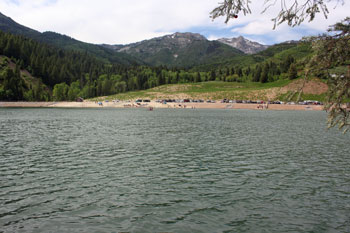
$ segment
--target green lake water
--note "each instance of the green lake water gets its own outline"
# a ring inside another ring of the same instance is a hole
[[[326,113],[314,111],[277,111],[158,109],[151,111],[136,109],[0,109],[0,232],[307,232],[350,232],[350,134],[345,135],[334,129],[326,130]]]

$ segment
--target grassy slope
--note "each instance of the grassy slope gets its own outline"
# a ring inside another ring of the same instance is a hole
[[[182,84],[171,84],[165,85],[147,90],[130,92],[114,95],[106,97],[101,97],[97,99],[104,99],[111,100],[116,99],[125,100],[129,100],[141,98],[148,98],[152,99],[163,98],[174,98],[182,96],[187,96],[183,98],[204,99],[212,99],[216,100],[224,98],[231,98],[235,96],[238,97],[238,93],[241,93],[242,98],[247,95],[252,91],[256,91],[263,90],[276,87],[281,87],[286,85],[290,82],[285,80],[277,82],[264,84],[258,83],[253,83],[219,82],[215,81],[211,82],[194,83]]]
[[[104,97],[96,98],[92,100],[112,100],[116,99],[123,100],[148,99],[182,99],[187,98],[209,100],[233,99],[250,100],[277,100],[286,101],[287,97],[291,90],[288,89],[290,83],[298,81],[280,80],[275,82],[262,84],[263,83],[245,82],[247,83],[227,82],[220,82],[216,81],[196,83],[180,84],[170,84],[161,86],[147,90],[130,92]],[[321,94],[303,94],[302,97],[305,100],[311,99],[313,100],[324,101],[325,93]]]
[[[206,65],[199,65],[194,67],[193,70],[206,71],[220,67],[226,67],[239,66],[243,67],[253,65],[261,62],[268,61],[272,61],[278,63],[284,60],[289,54],[298,60],[302,59],[312,54],[310,45],[301,43],[300,44],[292,43],[291,44],[285,43],[281,44],[273,45],[267,49],[256,54],[250,55],[244,55],[232,57],[231,59],[223,61],[218,60],[218,61],[213,62]]]
[[[292,47],[291,47],[285,50],[283,50],[274,54],[271,58],[271,59],[275,61],[279,61],[284,59],[289,55],[290,55],[297,59],[297,60],[302,59],[311,55],[312,55],[312,50],[310,44],[302,43],[301,43],[296,46]]]

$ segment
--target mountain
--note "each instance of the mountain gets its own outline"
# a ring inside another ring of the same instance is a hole
[[[277,44],[271,46],[265,50],[253,55],[256,59],[259,59],[263,61],[265,60],[272,59],[278,61],[278,60],[282,60],[288,56],[288,55],[292,56],[297,59],[301,59],[311,55],[312,54],[312,50],[311,45],[310,43],[294,41],[289,41]]]
[[[165,65],[172,67],[191,67],[200,64],[206,64],[214,62],[223,61],[238,56],[244,56],[244,53],[239,50],[216,41],[210,41],[200,34],[192,33],[180,33],[178,32],[173,34],[155,38],[127,45],[103,45],[107,48],[111,48],[116,51],[128,54],[143,61],[147,64],[152,66]]]
[[[236,38],[223,38],[216,40],[218,41],[240,50],[247,54],[254,54],[264,50],[268,48],[270,46],[260,44],[256,42],[251,41],[241,36],[240,36]]]
[[[99,45],[92,44],[79,41],[65,35],[53,32],[46,32],[42,33],[19,24],[10,18],[0,13],[0,30],[4,32],[27,37],[35,40],[41,42],[58,47],[58,48],[78,51],[85,52],[90,55],[94,56],[101,61],[114,63],[127,65],[136,64],[144,64],[139,60],[134,58],[124,53],[119,53],[112,50]]]
[[[79,41],[69,37],[68,36],[53,32],[43,32],[37,40],[49,44],[53,45],[60,48],[82,52],[86,52],[90,55],[94,56],[100,60],[105,62],[109,62],[119,64],[129,65],[134,64],[144,64],[141,60],[136,59],[126,54],[117,52],[99,45],[92,44]]]
[[[304,59],[308,57],[312,54],[312,49],[310,43],[305,43],[298,41],[289,41],[269,46],[268,48],[255,54],[233,57],[230,59],[220,62],[214,62],[209,64],[203,65],[198,65],[192,68],[192,70],[199,71],[209,71],[226,67],[246,67],[261,63],[268,62],[273,61],[271,62],[279,63],[285,60],[290,56],[291,56],[297,60]]]
[[[14,34],[21,35],[32,38],[35,38],[40,36],[40,32],[34,30],[27,27],[21,25],[17,23],[9,17],[8,17],[4,15],[0,12],[0,30],[2,30],[2,31]]]
[[[210,41],[200,34],[192,33],[176,33],[139,42],[125,45],[98,45],[86,43],[76,40],[68,36],[53,32],[39,32],[19,24],[14,21],[10,18],[0,13],[0,30],[6,32],[31,38],[37,41],[48,44],[60,49],[73,50],[85,53],[96,58],[100,61],[116,64],[133,65],[145,65],[156,66],[165,65],[169,67],[190,68],[196,67],[196,70],[208,71],[223,66],[245,66],[257,63],[275,56],[274,54],[288,49],[297,46],[297,42],[291,41],[276,45],[270,46],[262,45],[256,42],[250,41],[241,36],[237,38],[223,38],[216,41]],[[302,56],[310,52],[306,49],[302,52],[299,48],[281,53],[282,57],[293,52],[297,52]]]

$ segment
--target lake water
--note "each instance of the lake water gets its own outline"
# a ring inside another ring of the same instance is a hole
[[[344,135],[338,131],[326,129],[326,113],[310,111],[193,110],[187,109],[157,109],[153,111],[142,109],[0,109],[0,232],[350,232],[350,134]]]

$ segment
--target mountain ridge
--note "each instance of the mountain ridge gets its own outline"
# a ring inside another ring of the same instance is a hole
[[[165,66],[183,68],[190,68],[200,66],[204,67],[209,65],[216,64],[213,66],[222,66],[219,64],[225,64],[234,62],[238,65],[241,63],[253,62],[257,59],[249,56],[252,54],[257,55],[272,46],[262,45],[256,42],[251,41],[241,36],[237,38],[222,38],[214,41],[210,41],[201,34],[189,32],[179,32],[134,43],[123,45],[112,45],[104,44],[100,45],[85,43],[65,35],[50,31],[42,33],[19,24],[10,18],[0,13],[0,30],[11,33],[31,38],[41,42],[55,46],[62,49],[74,50],[87,53],[94,56],[102,61],[116,64],[131,65]]]
[[[5,15],[0,12],[0,29],[3,31],[14,34],[19,35],[21,35],[29,37],[36,37],[40,35],[40,32],[30,28],[17,23],[11,18]]]
[[[234,48],[217,41],[210,41],[202,35],[197,33],[186,32],[184,33],[177,32],[175,33],[138,42],[124,45],[102,45],[106,48],[112,49],[118,52],[126,53],[143,61],[147,64],[153,66],[166,65],[172,67],[189,67],[200,64],[205,64],[210,63],[217,59],[221,60],[225,60],[235,56],[244,56],[244,53]]]
[[[248,81],[265,83],[280,80],[297,78],[298,73],[289,76],[290,67],[311,54],[311,48],[308,44],[288,42],[284,44],[274,45],[263,51],[253,55],[248,55],[237,49],[218,41],[210,41],[201,35],[193,33],[176,33],[143,41],[126,46],[120,45],[105,47],[84,43],[67,36],[52,32],[40,33],[20,25],[7,17],[0,15],[0,54],[12,60],[12,67],[16,63],[14,73],[13,68],[9,69],[7,64],[3,64],[4,70],[0,77],[0,99],[13,100],[25,99],[30,100],[43,100],[39,90],[42,85],[22,85],[18,70],[24,67],[33,77],[37,77],[53,92],[46,97],[58,100],[73,100],[77,97],[87,98],[129,91],[137,91],[165,84],[188,83],[193,83],[211,81],[236,82],[244,82]],[[110,59],[118,52],[114,50],[123,50],[118,55],[142,61],[144,65],[135,65],[121,66],[116,63],[103,62],[99,59],[105,60]],[[13,31],[18,35],[2,31]],[[25,33],[31,35],[26,37]],[[243,37],[239,38],[244,41]]]
[[[217,41],[230,46],[243,52],[246,54],[255,54],[264,50],[271,46],[269,45],[264,45],[247,39],[242,36],[236,37],[230,38],[220,38],[216,40],[211,41]],[[192,37],[202,41],[210,41],[205,37],[199,33],[185,32],[181,33],[176,31],[175,33],[149,39],[144,40],[137,42],[126,44],[117,44],[113,45],[107,44],[102,44],[102,46],[115,50],[119,52],[123,52],[130,49],[130,48],[135,47],[148,42],[154,40],[158,41],[164,38],[173,38],[171,39],[177,38]]]
[[[255,54],[262,51],[266,49],[271,46],[265,45],[263,45],[257,42],[251,41],[247,39],[242,36],[240,36],[236,38],[221,38],[216,41],[218,41],[233,47],[238,49],[242,51],[247,54]]]
[[[70,37],[69,36],[60,34],[55,32],[47,31],[42,33],[33,29],[27,27],[19,24],[9,17],[8,17],[0,12],[0,30],[12,34],[24,36],[35,40],[39,42],[48,44],[59,48],[64,49],[74,50],[82,52],[86,52],[91,55],[93,55],[97,58],[102,61],[109,62],[126,65],[139,64],[143,64],[143,62],[131,57],[126,54],[114,52],[102,46],[94,44],[83,42]]]
[[[245,55],[241,51],[216,41],[209,41],[203,36],[197,33],[176,33],[162,37],[159,37],[134,43],[129,45],[98,45],[85,43],[65,35],[50,31],[42,33],[19,24],[10,18],[0,13],[0,30],[10,33],[27,37],[63,49],[75,50],[93,55],[102,61],[116,64],[131,65],[141,65],[179,67],[188,68],[201,64],[206,64],[226,60],[232,57],[241,56]]]

